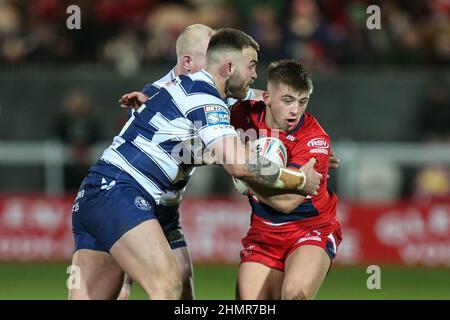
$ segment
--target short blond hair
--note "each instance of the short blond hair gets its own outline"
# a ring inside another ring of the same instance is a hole
[[[207,25],[199,24],[194,24],[185,28],[183,32],[178,36],[176,43],[176,48],[177,58],[184,54],[188,53],[201,52],[205,51],[207,46],[205,42],[209,41],[209,38],[214,34],[214,30]]]

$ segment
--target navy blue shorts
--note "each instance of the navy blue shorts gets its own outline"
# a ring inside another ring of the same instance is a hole
[[[91,172],[83,181],[72,209],[72,223],[75,242],[75,251],[82,249],[88,249],[109,252],[110,249],[119,238],[128,231],[145,221],[158,218],[155,213],[155,205],[153,199],[146,194],[137,186],[125,180],[116,180]]]

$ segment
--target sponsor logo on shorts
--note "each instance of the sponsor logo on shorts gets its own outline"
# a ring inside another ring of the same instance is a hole
[[[77,202],[73,205],[72,210],[72,212],[75,213],[79,210],[79,203]]]
[[[321,239],[320,237],[313,236],[311,237],[304,237],[298,240],[297,243],[300,243],[311,240],[312,241],[319,241],[320,243]]]
[[[134,201],[135,204],[138,209],[142,210],[147,211],[151,210],[152,207],[150,203],[142,197],[141,196],[137,196]]]
[[[109,190],[115,186],[117,181],[113,180],[108,184],[107,180],[104,178],[102,178],[102,181],[101,190]]]
[[[254,248],[255,248],[255,245],[251,245],[247,247],[242,250],[242,252],[245,257],[249,257],[252,253]]]
[[[321,233],[315,230],[313,230],[305,235],[305,237],[300,238],[297,242],[297,243],[301,243],[307,241],[322,241],[322,238],[320,237]]]

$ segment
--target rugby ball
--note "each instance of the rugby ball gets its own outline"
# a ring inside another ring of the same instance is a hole
[[[277,138],[271,137],[264,137],[256,140],[251,143],[252,150],[260,154],[281,167],[285,167],[287,163],[287,152],[286,148],[281,140]],[[247,185],[242,181],[233,177],[233,180],[235,187],[239,193],[243,194],[247,194]]]
[[[255,152],[257,152],[280,166],[285,167],[287,162],[287,152],[286,148],[281,140],[277,138],[271,137],[264,137],[258,139],[252,143],[252,147]]]

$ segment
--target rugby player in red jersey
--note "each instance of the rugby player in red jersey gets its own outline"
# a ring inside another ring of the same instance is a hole
[[[308,196],[275,192],[250,184],[248,190],[249,200],[252,208],[251,227],[247,234],[242,240],[241,262],[237,282],[237,298],[242,299],[313,299],[322,283],[336,254],[337,248],[342,239],[341,230],[336,214],[338,198],[327,186],[327,179],[322,179],[318,191],[318,195]],[[312,157],[316,158],[315,169],[326,178],[328,173],[331,153],[329,136],[311,114],[305,112],[313,86],[310,76],[299,62],[291,60],[282,60],[271,64],[268,69],[268,85],[262,101],[241,101],[232,108],[231,123],[238,129],[246,130],[253,129],[260,135],[275,136],[281,140],[287,149],[287,167],[293,169],[300,168]]]

